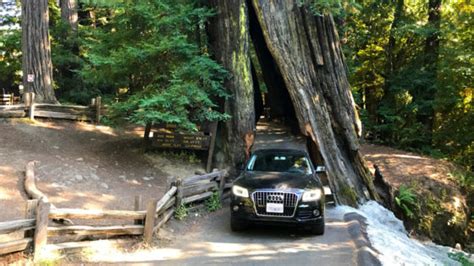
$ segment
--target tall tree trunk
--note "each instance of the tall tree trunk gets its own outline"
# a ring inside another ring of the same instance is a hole
[[[40,102],[57,103],[52,85],[53,81],[50,43],[48,30],[49,30],[48,0],[21,0],[22,10],[22,18],[21,22],[22,30],[22,59],[23,81],[28,91],[33,91],[36,95],[35,101]],[[33,80],[28,81],[28,77]]]
[[[428,27],[430,28],[430,32],[426,39],[424,55],[425,59],[425,68],[427,72],[427,79],[429,82],[426,87],[421,90],[418,96],[423,103],[423,108],[421,108],[419,118],[425,127],[430,136],[433,130],[434,112],[433,103],[435,99],[437,83],[437,75],[438,69],[437,65],[439,56],[440,36],[441,12],[441,0],[428,0]]]
[[[231,98],[226,100],[224,104],[224,111],[233,117],[225,122],[222,128],[222,144],[223,154],[228,157],[224,160],[234,168],[245,161],[248,156],[255,137],[255,124],[254,93],[249,50],[249,25],[247,13],[248,9],[245,0],[234,0],[230,1],[216,0],[211,0],[210,4],[218,14],[211,19],[209,29],[209,40],[215,59],[225,67],[230,72],[231,76],[226,82],[225,86],[232,95]]]
[[[77,0],[62,0],[60,1],[61,7],[60,5],[61,11],[61,18],[64,22],[69,24],[72,31],[75,32],[77,31],[78,23],[78,15],[77,4]]]
[[[386,61],[385,74],[385,91],[389,90],[390,82],[390,78],[394,72],[395,66],[394,67],[395,61],[395,56],[396,38],[395,33],[400,23],[402,17],[404,13],[404,0],[396,0],[396,4],[394,14],[394,18],[392,22],[389,34],[389,40],[387,45],[385,49],[386,57],[387,57]]]
[[[359,149],[359,137],[361,133],[361,125],[354,103],[347,77],[345,64],[333,18],[329,15],[321,16],[314,16],[307,6],[298,4],[298,1],[284,0],[251,0],[265,39],[266,44],[280,70],[294,106],[301,133],[310,137],[321,154],[328,172],[329,183],[339,203],[355,205],[371,197],[377,198],[370,173],[367,168]]]

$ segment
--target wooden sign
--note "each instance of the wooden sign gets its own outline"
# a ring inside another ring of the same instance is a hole
[[[157,132],[153,132],[152,143],[153,147],[162,148],[190,149],[193,150],[207,150],[209,147],[211,138],[209,135],[191,134],[173,133]]]
[[[197,150],[208,150],[208,155],[206,169],[209,173],[212,165],[212,159],[215,143],[215,139],[217,128],[217,122],[213,122],[209,123],[204,123],[197,126],[199,131],[194,133],[180,132],[175,124],[160,124],[156,125],[146,124],[144,137],[147,147],[162,149],[174,149]]]

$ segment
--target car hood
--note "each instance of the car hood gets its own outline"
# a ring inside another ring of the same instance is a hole
[[[253,172],[245,172],[233,183],[251,190],[260,189],[277,189],[281,190],[294,189],[311,189],[320,187],[319,182],[310,175],[300,174],[281,172],[260,172],[257,171]]]

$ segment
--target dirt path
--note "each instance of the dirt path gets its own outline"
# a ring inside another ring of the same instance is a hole
[[[105,209],[132,209],[135,195],[142,195],[145,203],[151,198],[158,198],[165,192],[167,179],[170,173],[166,172],[172,163],[165,159],[161,160],[143,153],[141,143],[141,132],[136,130],[122,131],[103,126],[97,126],[85,123],[77,123],[65,121],[59,122],[38,121],[32,124],[20,120],[0,122],[0,200],[2,208],[0,215],[0,221],[9,220],[23,217],[24,202],[27,198],[23,191],[23,172],[27,162],[33,160],[38,161],[36,168],[39,189],[43,191],[57,207]],[[184,175],[192,175],[195,169],[189,166],[187,171],[180,171]]]

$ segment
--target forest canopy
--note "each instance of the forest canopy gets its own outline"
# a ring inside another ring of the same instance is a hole
[[[340,34],[354,96],[363,120],[365,137],[371,141],[451,159],[472,171],[474,161],[473,52],[474,8],[469,0],[369,1],[352,0],[342,1],[333,0],[325,1],[301,0],[299,4],[309,4],[315,16],[329,12],[333,13]],[[208,120],[215,121],[229,118],[218,106],[219,99],[231,97],[223,85],[226,78],[232,78],[223,67],[214,61],[207,43],[207,22],[216,12],[205,6],[205,1],[192,0],[112,1],[87,0],[77,2],[78,27],[76,31],[61,15],[62,11],[56,1],[49,1],[50,29],[55,94],[60,101],[87,104],[92,97],[100,95],[112,106],[112,118],[121,118],[139,124],[168,122],[178,124],[191,131],[197,123]],[[21,30],[19,26],[18,2],[2,1],[2,16],[0,28],[0,87],[7,91],[17,92],[21,81]]]

